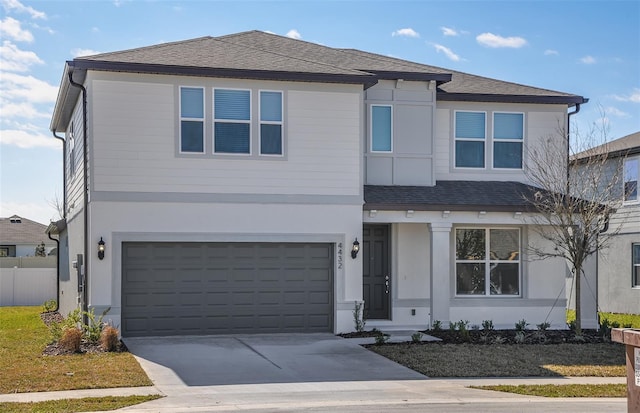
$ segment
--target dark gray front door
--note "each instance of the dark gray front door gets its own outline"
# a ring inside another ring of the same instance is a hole
[[[365,224],[363,228],[363,298],[365,302],[365,317],[369,319],[390,319],[390,285],[391,279],[389,253],[389,225],[371,225]]]
[[[315,243],[199,243],[177,242],[125,242],[122,247],[122,334],[126,337],[210,334],[309,332],[332,332],[333,323],[333,244]]]

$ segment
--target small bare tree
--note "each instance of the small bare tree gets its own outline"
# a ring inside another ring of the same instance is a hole
[[[585,137],[575,134],[578,138],[569,151],[569,156],[564,155],[569,147],[568,135],[563,128],[558,128],[556,135],[546,138],[541,146],[529,149],[527,174],[531,184],[541,190],[523,195],[539,213],[535,215],[533,230],[543,239],[554,245],[553,250],[543,246],[529,245],[529,251],[539,258],[561,257],[565,259],[570,267],[575,287],[576,325],[576,334],[581,334],[581,278],[584,274],[584,265],[587,258],[609,245],[612,237],[620,231],[620,226],[609,228],[609,217],[615,211],[622,201],[622,158],[610,159],[608,155],[607,140],[607,127],[595,125]]]

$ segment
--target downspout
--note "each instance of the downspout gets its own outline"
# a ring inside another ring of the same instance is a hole
[[[88,147],[87,104],[87,89],[81,84],[74,82],[73,77],[73,70],[69,70],[68,77],[71,85],[82,90],[83,122],[83,198],[84,220],[84,249],[83,253],[84,259],[83,289],[82,312],[88,312],[88,284],[89,280],[88,237],[88,224],[89,220],[88,201]],[[83,317],[85,323],[87,322],[85,314]]]
[[[575,111],[568,113],[567,118],[567,134],[566,138],[567,142],[567,155],[566,188],[566,194],[569,195],[569,191],[570,187],[569,183],[570,181],[570,167],[569,169],[570,161],[570,128],[571,116],[575,115],[575,114],[579,113],[581,107],[581,103],[576,103]]]
[[[62,158],[63,156],[63,212],[62,219],[66,219],[67,208],[66,179],[66,140],[63,138],[57,135],[55,131],[52,131],[54,137],[62,141],[63,147]],[[56,242],[57,247],[56,262],[56,290],[57,294],[55,311],[59,311],[60,301],[60,243],[59,239],[52,238],[51,233],[47,232],[48,238]]]

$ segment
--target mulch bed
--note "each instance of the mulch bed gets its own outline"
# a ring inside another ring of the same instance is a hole
[[[43,355],[52,356],[59,355],[82,354],[89,354],[106,353],[107,351],[98,343],[92,343],[83,339],[80,346],[80,351],[76,353],[66,350],[60,346],[57,342],[49,343],[43,351]],[[41,319],[48,328],[53,323],[58,323],[64,321],[64,317],[58,312],[45,312],[41,314]],[[126,345],[121,341],[119,341],[118,346],[115,352],[128,352]]]
[[[610,339],[605,337],[595,330],[582,330],[582,334],[581,338],[577,338],[574,332],[570,330],[549,330],[545,331],[529,330],[524,331],[524,342],[521,338],[517,338],[517,331],[513,330],[492,330],[488,331],[478,330],[472,330],[462,333],[459,331],[443,330],[437,331],[431,330],[427,330],[423,333],[442,339],[441,343],[450,344],[470,343],[476,344],[551,344],[572,343],[581,344],[610,342]]]

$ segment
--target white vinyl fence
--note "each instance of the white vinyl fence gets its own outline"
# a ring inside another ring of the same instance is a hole
[[[51,256],[49,257],[36,257],[0,258],[0,306],[21,306],[42,305],[46,300],[56,299],[57,294],[56,287],[56,257]]]

